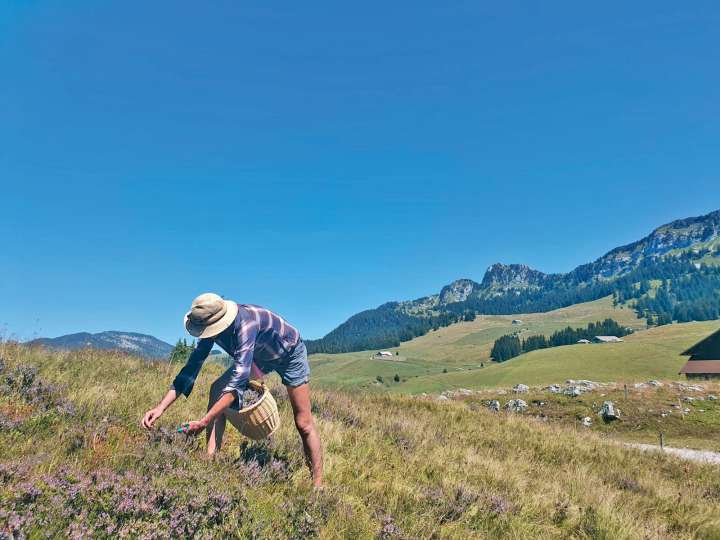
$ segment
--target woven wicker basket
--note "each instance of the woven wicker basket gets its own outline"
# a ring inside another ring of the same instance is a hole
[[[280,418],[276,402],[274,398],[264,383],[257,381],[251,380],[248,385],[253,389],[262,393],[260,400],[248,407],[244,408],[239,411],[240,419],[240,432],[247,437],[257,441],[268,437],[276,431],[280,424]]]

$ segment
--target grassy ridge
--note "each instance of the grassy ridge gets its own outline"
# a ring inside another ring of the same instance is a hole
[[[247,445],[231,431],[222,457],[215,461],[202,460],[202,442],[187,442],[171,432],[180,421],[203,414],[209,384],[221,369],[210,365],[200,376],[191,399],[181,401],[160,421],[169,431],[147,435],[138,425],[140,414],[163,394],[175,371],[166,365],[150,364],[105,352],[47,353],[41,350],[6,344],[0,350],[6,365],[1,376],[13,381],[0,387],[0,412],[5,420],[0,433],[0,529],[19,528],[30,536],[93,532],[97,537],[138,536],[161,539],[171,536],[285,538],[714,538],[720,535],[720,479],[713,468],[642,453],[607,443],[592,433],[581,434],[521,416],[489,413],[461,402],[439,403],[407,397],[315,391],[314,409],[326,452],[327,488],[312,494],[286,399],[278,392],[283,425],[269,444]],[[17,373],[28,373],[27,366],[39,367],[39,375],[26,387]]]
[[[392,387],[393,390],[410,392],[435,391],[451,388],[484,388],[496,386],[511,386],[518,383],[533,385],[560,383],[568,379],[588,379],[606,382],[633,382],[654,379],[680,379],[678,372],[688,358],[679,356],[681,352],[716,330],[720,324],[716,321],[669,325],[638,332],[625,338],[623,343],[594,345],[572,345],[534,351],[500,364],[492,364],[483,369],[468,371],[455,371],[440,375],[421,376],[410,380],[406,383]]]
[[[637,329],[645,328],[645,321],[637,318],[631,309],[613,307],[610,297],[545,313],[508,316],[481,316],[474,321],[455,324],[402,344],[390,351],[400,353],[392,361],[371,359],[373,351],[331,355],[311,355],[311,364],[315,381],[320,385],[330,388],[351,388],[360,387],[371,390],[384,390],[391,389],[409,392],[433,391],[437,389],[444,389],[444,383],[471,377],[479,377],[481,383],[486,376],[490,361],[490,351],[495,340],[501,336],[518,331],[523,338],[535,334],[549,335],[568,326],[583,327],[589,323],[611,318],[626,326]],[[408,379],[399,388],[392,385],[377,386],[374,381],[379,374],[385,381],[391,380],[396,373],[403,379]],[[442,370],[458,374],[448,382]],[[521,319],[523,324],[518,326],[512,324],[513,319]],[[479,371],[481,362],[487,367]]]

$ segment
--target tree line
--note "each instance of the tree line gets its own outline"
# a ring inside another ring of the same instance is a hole
[[[491,351],[491,357],[497,362],[503,362],[520,355],[535,350],[574,344],[583,339],[590,340],[599,335],[610,335],[620,337],[628,335],[632,331],[622,326],[612,319],[608,318],[601,322],[589,323],[586,328],[575,328],[569,327],[555,332],[548,338],[543,335],[532,335],[522,341],[517,333],[503,336],[496,340]]]

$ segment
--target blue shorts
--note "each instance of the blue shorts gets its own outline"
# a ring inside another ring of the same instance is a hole
[[[279,374],[284,385],[292,387],[296,387],[308,383],[310,372],[306,346],[302,340],[295,347],[287,356],[271,361],[263,361],[255,360],[255,363],[265,375],[273,371]]]

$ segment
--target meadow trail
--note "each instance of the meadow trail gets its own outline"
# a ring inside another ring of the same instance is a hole
[[[704,450],[697,450],[685,448],[676,448],[666,446],[662,448],[658,445],[638,443],[622,443],[627,447],[634,448],[648,452],[663,452],[680,458],[685,460],[709,464],[720,465],[720,452]]]

